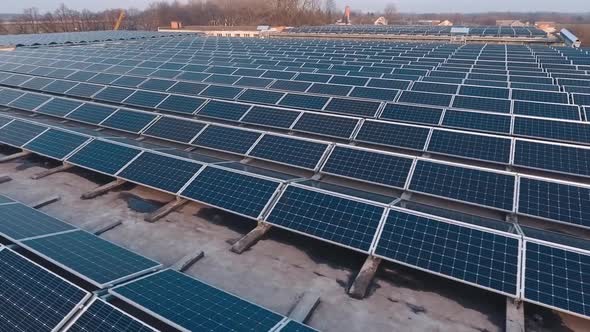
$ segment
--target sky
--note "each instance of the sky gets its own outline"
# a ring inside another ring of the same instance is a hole
[[[346,5],[350,5],[353,10],[375,11],[384,8],[387,3],[395,3],[401,12],[431,13],[436,12],[474,12],[497,11],[547,11],[570,12],[590,12],[590,0],[465,0],[334,0],[341,9]],[[1,0],[0,13],[20,13],[24,8],[37,7],[43,12],[56,9],[63,1],[69,8],[80,9],[100,10],[108,8],[132,7],[142,9],[155,0],[17,0]]]

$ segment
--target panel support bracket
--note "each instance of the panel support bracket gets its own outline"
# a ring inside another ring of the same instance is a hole
[[[40,200],[34,203],[28,205],[31,207],[35,209],[39,209],[43,207],[58,201],[62,198],[60,196],[54,195],[56,196],[51,196]]]
[[[373,256],[368,256],[363,265],[361,269],[350,288],[348,293],[352,298],[360,299],[364,298],[371,283],[376,273],[381,262],[381,258]]]
[[[35,180],[43,178],[53,174],[65,171],[74,167],[73,165],[64,163],[63,165],[55,167],[55,168],[48,169],[39,173],[32,175],[31,178]]]
[[[105,193],[111,190],[121,186],[126,183],[126,181],[118,179],[116,179],[116,180],[94,189],[81,195],[81,199],[92,199]]]
[[[16,153],[0,158],[0,163],[8,162],[13,160],[28,156],[32,154],[32,152],[28,151],[23,151]]]
[[[96,227],[92,232],[94,235],[99,236],[105,233],[106,232],[111,230],[121,225],[122,225],[122,221],[118,220],[116,221],[107,223],[107,224]]]
[[[189,201],[178,197],[177,198],[169,202],[168,203],[152,213],[151,213],[144,218],[144,220],[151,223],[155,222],[164,217],[175,210],[181,207]]]
[[[6,175],[0,175],[0,184],[12,181],[12,178],[10,176]]]
[[[204,257],[204,252],[199,250],[190,253],[184,256],[171,266],[170,268],[179,272],[183,272],[185,271],[198,261]]]
[[[287,316],[293,320],[298,322],[303,323],[310,317],[316,307],[319,303],[320,299],[319,293],[306,291],[299,296],[296,302],[290,310]]]
[[[232,246],[230,250],[235,253],[240,254],[242,253],[253,245],[258,241],[271,229],[272,225],[265,222],[259,221],[257,226],[251,231],[235,243]]]
[[[506,297],[506,325],[505,332],[524,332],[525,328],[524,307],[521,302],[509,297]]]

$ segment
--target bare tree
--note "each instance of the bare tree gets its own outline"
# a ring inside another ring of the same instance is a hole
[[[390,3],[386,5],[384,9],[384,16],[390,24],[396,20],[398,19],[398,14],[397,7],[394,3]]]

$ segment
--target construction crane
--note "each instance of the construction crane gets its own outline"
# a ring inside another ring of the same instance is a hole
[[[119,29],[123,20],[125,16],[126,15],[125,10],[121,9],[119,15],[119,16],[115,24],[114,29],[115,31]]]

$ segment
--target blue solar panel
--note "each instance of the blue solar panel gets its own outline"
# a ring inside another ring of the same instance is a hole
[[[236,121],[242,118],[242,117],[251,107],[250,105],[228,102],[214,100],[210,100],[209,102],[198,111],[197,115],[202,116]]]
[[[462,85],[459,91],[459,94],[469,96],[484,97],[493,98],[508,99],[510,96],[510,89],[489,87]]]
[[[410,185],[410,190],[426,194],[465,202],[509,211],[513,211],[515,177],[511,175],[455,166],[450,165],[419,160],[413,174]]]
[[[236,76],[226,75],[215,74],[211,75],[202,82],[213,83],[225,84],[229,85],[233,84],[240,78]]]
[[[241,77],[235,84],[236,86],[240,86],[255,87],[264,88],[266,87],[274,81],[271,79],[265,79],[257,77]]]
[[[238,100],[264,104],[274,104],[280,100],[283,97],[284,93],[262,90],[248,89],[238,97]]]
[[[84,303],[89,296],[87,292],[62,278],[56,275],[18,254],[6,248],[0,248],[0,279],[2,283],[0,290],[0,305],[3,319],[0,319],[0,331],[30,331],[47,332],[57,330],[74,314],[76,309]]]
[[[85,103],[72,112],[67,115],[66,118],[88,123],[95,124],[99,124],[116,111],[116,108],[112,107],[95,104]]]
[[[439,123],[443,109],[400,104],[387,104],[383,110],[380,116],[381,119],[387,119],[407,122],[428,124],[435,125]]]
[[[94,96],[93,99],[110,102],[120,103],[132,94],[135,90],[109,86]]]
[[[29,141],[37,136],[47,129],[47,127],[42,126],[31,123],[18,120],[16,120],[0,128],[0,143],[2,143],[17,147],[20,147],[25,144]]]
[[[190,331],[271,331],[284,317],[213,287],[179,272],[168,269],[163,271],[110,290],[112,294],[169,323],[178,329]],[[170,310],[170,308],[182,308],[178,310]]]
[[[329,98],[327,97],[306,95],[289,93],[279,102],[279,105],[298,108],[306,109],[319,110],[323,109],[324,105],[328,102]]]
[[[509,134],[511,130],[511,116],[506,116],[482,113],[447,110],[445,113],[442,124],[443,126],[448,127],[471,129],[479,131],[502,133]]]
[[[90,138],[72,133],[54,129],[50,129],[30,142],[26,144],[23,148],[46,156],[61,160],[79,147]]]
[[[518,212],[524,214],[543,218],[555,221],[586,227],[590,227],[590,189],[585,187],[545,181],[521,177],[520,180],[520,186]]]
[[[578,106],[563,104],[553,104],[537,102],[519,101],[514,101],[513,112],[515,114],[559,119],[580,120],[580,112]]]
[[[161,91],[163,92],[167,90],[177,82],[173,80],[160,79],[152,78],[150,79],[149,79],[139,86],[142,89]]]
[[[398,94],[398,90],[392,89],[384,89],[368,87],[355,87],[349,95],[351,97],[380,100],[385,101],[393,101]]]
[[[256,158],[268,160],[309,169],[315,169],[322,158],[328,146],[327,144],[282,136],[271,135],[267,134],[257,143],[248,155]]]
[[[5,106],[9,104],[9,103],[23,95],[24,95],[24,92],[14,90],[6,89],[2,89],[4,90],[0,90],[0,105],[4,105]]]
[[[171,95],[168,97],[156,107],[158,109],[173,112],[189,114],[193,114],[206,100],[201,98],[182,96],[176,95]]]
[[[346,99],[338,98],[333,98],[326,106],[324,110],[333,112],[337,113],[341,113],[360,116],[365,117],[374,117],[379,109],[381,103],[376,102],[357,100]]]
[[[41,77],[35,77],[30,80],[20,85],[22,87],[34,90],[40,90],[45,86],[54,81],[54,79],[47,78]]]
[[[86,306],[83,312],[71,325],[67,330],[69,332],[85,332],[92,331],[115,332],[153,332],[157,331],[154,329],[103,300],[99,298],[95,298],[90,305]]]
[[[91,84],[87,83],[80,83],[69,90],[65,92],[69,96],[73,96],[80,97],[89,98],[91,97],[102,89],[106,87],[102,85]]]
[[[192,144],[203,147],[241,154],[245,154],[261,135],[261,132],[250,131],[233,127],[226,127],[211,125],[201,132],[197,137],[192,143]]]
[[[314,237],[365,252],[369,250],[374,238],[384,211],[383,207],[308,189],[290,185],[285,190],[266,218],[266,221],[277,226],[289,229]]]
[[[73,230],[74,227],[39,211],[19,203],[7,204],[0,205],[0,234],[5,237],[12,240],[19,240],[32,237]]]
[[[121,171],[118,176],[127,180],[173,193],[177,193],[197,172],[202,166],[201,164],[180,159],[148,152],[145,152],[136,159]]]
[[[422,92],[408,91],[403,91],[398,101],[404,103],[419,104],[437,106],[450,106],[451,102],[453,96],[446,94],[439,94]]]
[[[223,86],[219,86],[211,85],[200,93],[201,96],[211,97],[214,98],[233,99],[240,93],[241,93],[243,89],[234,87]]]
[[[518,238],[454,224],[395,210],[390,210],[375,250],[376,254],[389,260],[418,268],[499,292],[516,296],[519,273],[519,256],[520,244]]]
[[[194,83],[184,82],[177,82],[175,85],[168,89],[168,92],[179,93],[185,94],[194,95],[198,94],[207,87],[209,86],[205,84]]]
[[[456,108],[478,110],[499,113],[510,113],[511,105],[511,101],[507,99],[497,99],[491,98],[477,97],[461,96],[457,95],[454,99],[452,106]]]
[[[344,138],[350,138],[354,131],[359,121],[359,120],[355,118],[339,117],[313,113],[308,113],[306,112],[299,118],[293,127],[293,130],[328,136]]]
[[[110,84],[114,85],[128,87],[136,87],[142,84],[146,79],[141,77],[129,76],[124,75],[119,78]]]
[[[150,108],[155,108],[159,104],[165,99],[167,98],[167,94],[160,93],[147,91],[137,91],[133,93],[133,94],[123,101],[125,104],[143,107]]]
[[[519,100],[526,100],[544,102],[555,103],[568,104],[569,102],[567,93],[559,92],[542,91],[532,90],[528,90],[512,89],[512,99]]]
[[[239,121],[241,122],[265,126],[280,128],[290,128],[293,123],[297,118],[300,114],[300,112],[259,106],[255,106]]]
[[[494,162],[507,164],[510,162],[511,142],[510,138],[488,136],[434,129],[426,151],[448,155]]]
[[[312,83],[305,82],[289,81],[282,80],[278,80],[270,86],[273,89],[281,90],[294,91],[303,92],[307,90],[312,84]]]
[[[134,133],[138,133],[155,119],[157,115],[149,113],[120,109],[103,122],[102,121],[101,126],[113,128],[130,132]]]
[[[456,94],[459,85],[451,84],[442,84],[436,83],[422,82],[418,81],[413,83],[412,90],[415,91],[430,92],[448,94]]]
[[[272,197],[279,186],[278,182],[268,180],[235,172],[218,168],[206,167],[187,187],[181,194],[184,197],[191,199],[251,218],[258,218]]]
[[[331,95],[338,96],[347,96],[352,88],[351,86],[333,84],[315,83],[306,91],[311,93]]]
[[[196,135],[205,127],[204,123],[197,122],[179,118],[169,117],[162,117],[150,126],[143,134],[148,136],[152,136],[164,139],[185,143],[191,142]]]
[[[359,180],[400,188],[404,188],[408,176],[412,165],[413,159],[404,157],[381,153],[375,151],[356,149],[343,146],[336,146],[329,156],[326,162],[322,168],[322,172]]]
[[[88,82],[100,84],[110,84],[114,81],[120,77],[120,75],[104,73],[98,73],[97,75],[89,79],[88,78]]]
[[[529,141],[516,140],[514,160],[514,164],[525,167],[559,172],[577,175],[590,176],[590,149],[585,149],[580,147],[566,146]]]
[[[370,143],[419,150],[423,150],[425,144],[430,130],[429,128],[408,126],[378,121],[367,120],[363,124],[360,130],[354,140]]]
[[[9,107],[23,110],[32,111],[52,98],[48,96],[29,93],[26,93],[17,99],[8,104]]]
[[[533,137],[544,138],[556,140],[583,143],[590,143],[590,123],[582,123],[558,121],[528,118],[515,117],[514,122],[514,127],[513,131],[514,135]]]
[[[73,155],[67,159],[68,162],[86,168],[111,175],[113,175],[140,153],[140,150],[125,146],[114,144],[99,140],[94,140]]]

